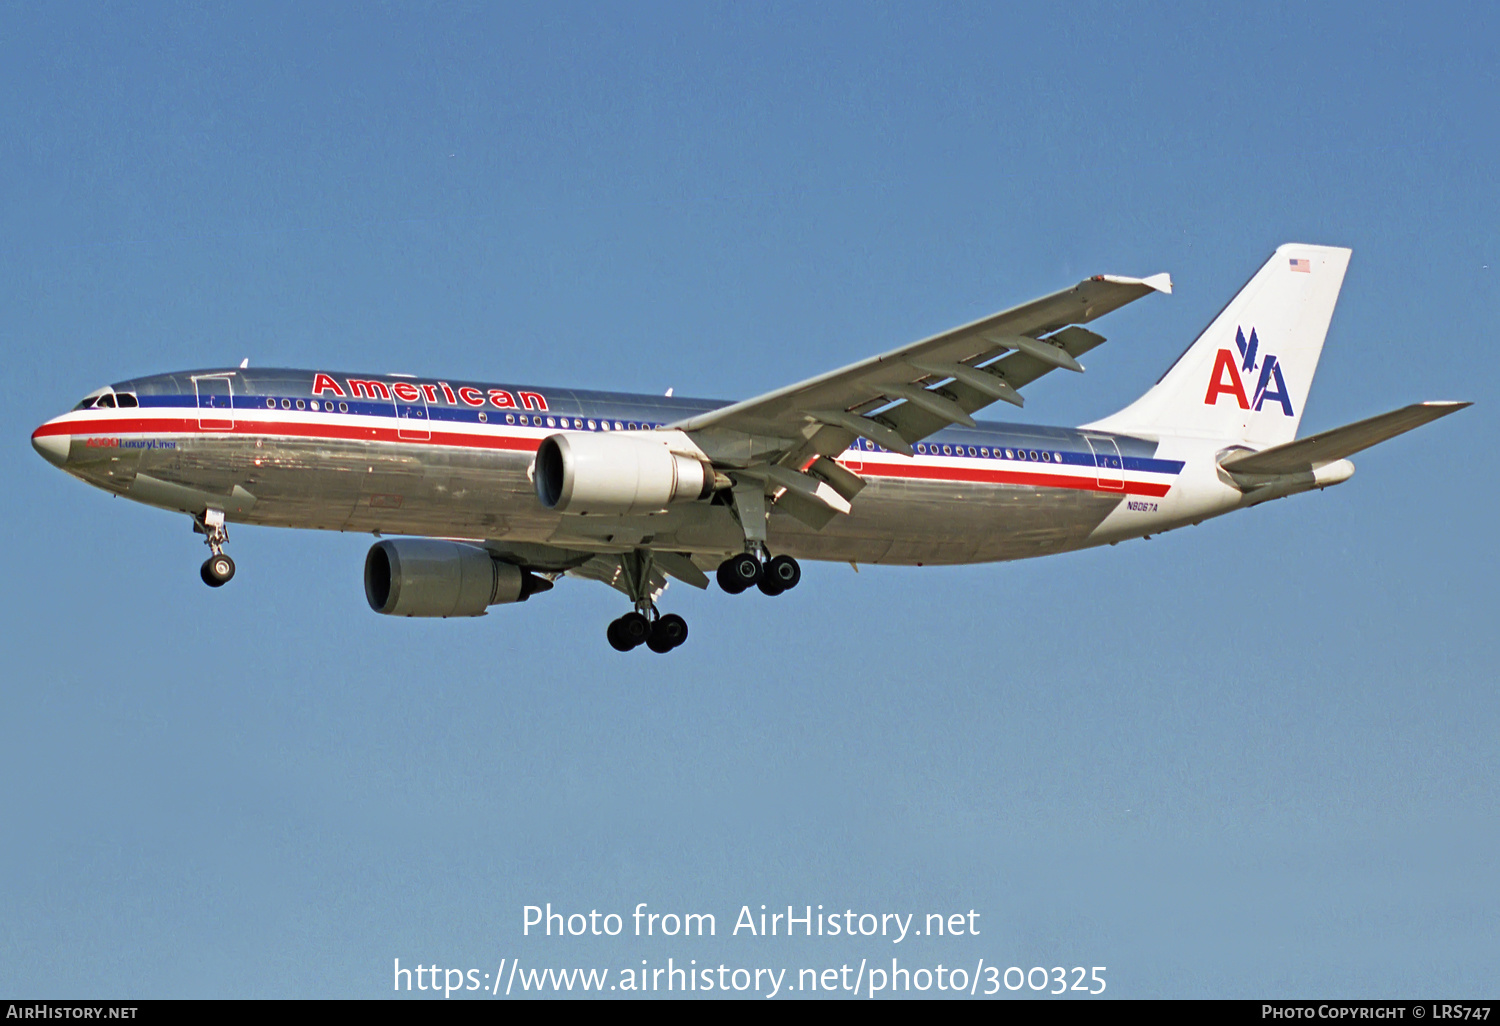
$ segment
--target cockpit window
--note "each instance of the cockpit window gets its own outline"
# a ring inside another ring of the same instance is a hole
[[[137,397],[134,393],[124,392],[114,392],[106,387],[87,396],[75,406],[73,410],[128,408],[137,408],[139,404]]]

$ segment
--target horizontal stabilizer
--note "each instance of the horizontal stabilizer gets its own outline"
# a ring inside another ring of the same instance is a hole
[[[1347,457],[1362,450],[1469,406],[1469,402],[1437,401],[1416,404],[1257,452],[1239,451],[1220,461],[1224,470],[1233,474],[1278,475],[1306,472],[1324,464]]]

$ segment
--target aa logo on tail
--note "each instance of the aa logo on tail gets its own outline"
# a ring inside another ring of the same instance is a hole
[[[1256,370],[1259,344],[1255,329],[1251,331],[1248,342],[1242,328],[1238,328],[1235,341],[1240,357],[1239,363],[1229,349],[1218,349],[1205,400],[1206,405],[1216,405],[1220,397],[1227,394],[1236,400],[1240,408],[1260,412],[1267,399],[1279,403],[1284,416],[1295,416],[1277,357],[1267,353],[1259,364],[1259,378],[1252,398],[1247,398],[1242,372],[1247,376]]]

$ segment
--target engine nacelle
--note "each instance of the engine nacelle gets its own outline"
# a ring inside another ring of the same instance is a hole
[[[364,578],[367,599],[372,609],[381,614],[417,617],[481,616],[490,605],[524,601],[532,594],[552,588],[551,582],[513,565],[497,560],[479,546],[435,539],[407,538],[383,540],[371,547],[366,560]]]
[[[662,511],[671,503],[709,498],[715,487],[714,471],[699,458],[672,452],[663,441],[631,435],[595,434],[558,434],[545,437],[538,448],[534,474],[537,494],[543,505],[560,513],[626,515]]]

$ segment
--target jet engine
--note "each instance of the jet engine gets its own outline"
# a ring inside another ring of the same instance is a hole
[[[560,513],[628,515],[661,511],[673,503],[708,498],[716,487],[713,469],[697,457],[673,452],[661,441],[637,436],[601,434],[555,434],[543,439],[537,453],[534,476],[537,495],[543,505]]]
[[[368,551],[363,579],[370,608],[381,614],[415,617],[481,616],[490,605],[524,601],[532,594],[552,588],[551,582],[513,565],[496,559],[483,547],[438,539],[406,538],[380,541]]]

